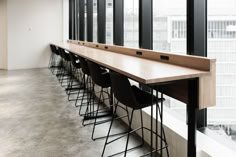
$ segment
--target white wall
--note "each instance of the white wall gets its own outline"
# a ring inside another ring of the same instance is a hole
[[[7,0],[0,0],[0,69],[7,69],[7,63],[8,65],[7,60],[8,60],[7,55]]]
[[[38,68],[47,66],[50,54],[51,54],[49,46],[49,43],[55,41],[63,41],[63,0],[8,0],[8,66],[9,70],[16,69]]]

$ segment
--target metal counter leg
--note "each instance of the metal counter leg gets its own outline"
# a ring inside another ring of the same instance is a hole
[[[198,79],[192,79],[194,80],[189,80],[188,85],[188,103],[187,108],[188,132],[188,157],[196,157],[196,130],[197,128],[196,117],[198,102]]]

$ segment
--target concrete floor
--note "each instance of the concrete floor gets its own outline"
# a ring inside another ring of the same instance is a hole
[[[48,69],[33,69],[31,70],[5,71],[0,71],[0,156],[3,157],[97,157],[101,156],[102,148],[103,150],[104,140],[91,141],[90,135],[91,137],[92,126],[82,127],[82,117],[78,116],[78,108],[73,107],[73,102],[68,102],[64,89],[59,84],[55,76],[54,77]],[[120,149],[124,148],[126,138],[119,141],[115,144],[108,147],[107,154],[113,153]],[[108,123],[97,129],[97,135],[106,135],[106,129],[109,125]],[[144,148],[138,151],[131,152],[128,156],[139,156],[146,151]],[[121,123],[116,125],[118,131],[126,127]],[[138,144],[138,138],[133,138],[131,145]]]

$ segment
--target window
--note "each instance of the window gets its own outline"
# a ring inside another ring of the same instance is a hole
[[[97,42],[97,0],[93,0],[93,42]]]
[[[187,35],[186,30],[186,20],[173,20],[171,24],[171,39],[175,40],[174,39],[180,40],[179,39],[187,40],[186,39]]]
[[[182,54],[186,54],[187,52],[186,37],[187,32],[186,27],[186,13],[186,0],[154,0],[153,3],[153,49],[157,51],[169,52],[173,53]],[[166,100],[164,104],[165,104],[165,106],[176,112],[179,118],[183,120],[186,118],[186,104],[183,103],[175,99],[171,98],[167,96],[164,96]]]
[[[217,89],[216,107],[210,108],[208,110],[208,122],[209,128],[214,130],[223,136],[236,141],[236,104],[236,11],[236,0],[228,0],[224,1],[218,0],[209,0],[208,3],[208,57],[212,57],[217,59],[216,68],[216,91]]]
[[[106,0],[106,44],[113,44],[113,0]]]
[[[186,54],[186,48],[187,50],[186,43],[186,0],[154,0],[153,3],[153,49],[158,51],[162,51],[175,53],[182,54]]]
[[[138,48],[139,46],[139,15],[138,17],[139,9],[139,1],[137,0],[124,0],[124,46],[129,47],[133,47]]]
[[[236,19],[234,20],[230,20],[208,20],[208,38],[211,39],[235,39],[236,37],[236,26],[235,28],[236,23]],[[187,34],[186,33],[186,21],[183,21],[177,20],[172,22],[172,28],[171,26],[172,31],[172,35],[171,39],[175,39],[177,40],[182,39],[186,39]],[[227,17],[224,18],[227,19]]]
[[[236,37],[236,19],[232,20],[228,19],[229,20],[223,20],[217,19],[219,20],[209,20],[208,25],[208,38],[211,39],[235,39]],[[227,19],[227,17],[226,15],[224,19]]]

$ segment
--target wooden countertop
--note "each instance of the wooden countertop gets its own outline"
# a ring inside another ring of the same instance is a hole
[[[163,82],[178,80],[193,78],[209,75],[211,73],[208,71],[204,71],[186,67],[171,64],[167,63],[159,62],[136,57],[109,51],[83,46],[73,44],[71,43],[59,42],[57,43],[53,43],[57,46],[65,49],[87,59],[95,62],[114,71],[116,71],[144,84],[160,83]]]
[[[119,46],[94,43],[87,42],[81,41],[71,41],[67,42],[61,42],[51,43],[59,47],[97,63],[112,70],[122,74],[128,77],[141,83],[149,85],[166,83],[167,82],[180,80],[179,83],[171,84],[164,86],[164,94],[165,94],[185,103],[188,104],[188,83],[187,79],[195,78],[199,78],[199,97],[198,108],[201,109],[216,105],[216,60],[203,57],[192,56],[186,55],[181,55],[161,52],[157,52],[149,50],[129,48]]]

